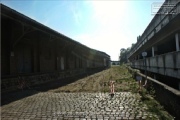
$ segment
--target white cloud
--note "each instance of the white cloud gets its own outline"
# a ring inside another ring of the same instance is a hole
[[[80,26],[81,25],[82,17],[82,12],[81,14],[82,11],[80,9],[81,5],[80,2],[76,1],[74,1],[68,2],[70,1],[66,2],[69,4],[69,8],[71,12],[71,14],[72,14],[76,25]]]
[[[71,11],[73,14],[73,16],[77,25],[81,25],[80,24],[82,16],[80,12],[74,7],[71,7]]]

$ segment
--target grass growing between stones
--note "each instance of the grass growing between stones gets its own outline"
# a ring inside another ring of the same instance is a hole
[[[163,106],[161,106],[159,102],[154,99],[155,95],[155,91],[153,87],[154,86],[151,86],[149,91],[148,91],[144,88],[141,89],[143,90],[139,93],[138,88],[138,84],[135,79],[133,79],[131,74],[130,74],[125,66],[118,66],[120,67],[115,68],[117,67],[113,68],[118,72],[121,77],[119,78],[118,76],[114,77],[116,78],[117,87],[119,88],[118,91],[120,92],[124,91],[128,91],[134,93],[138,93],[140,94],[141,98],[140,98],[143,104],[146,104],[148,109],[147,110],[151,113],[155,115],[159,115],[157,117],[161,120],[173,120],[174,118],[165,110]],[[147,120],[158,119],[152,116],[148,116]]]
[[[121,65],[123,66],[112,66],[112,67],[108,69],[92,75],[87,75],[87,77],[80,79],[73,83],[71,83],[65,86],[60,87],[56,89],[51,90],[48,92],[57,92],[55,93],[62,92],[110,92],[109,83],[110,79],[111,80],[115,81],[115,92],[131,92],[135,94],[137,94],[137,99],[140,99],[140,102],[141,100],[142,104],[146,104],[149,112],[155,115],[159,115],[157,117],[161,120],[172,120],[173,118],[172,116],[168,114],[160,104],[153,98],[154,96],[154,91],[152,86],[152,88],[149,92],[145,89],[143,88],[140,94],[141,97],[139,98],[138,83],[133,78],[126,67],[127,66]],[[148,116],[150,117],[146,119],[152,120],[153,119],[158,119],[156,118],[151,118],[154,116]]]
[[[140,93],[141,97],[141,101],[147,105],[148,109],[148,111],[159,116],[157,117],[161,120],[173,120],[174,118],[166,111],[162,105],[160,105],[160,103],[154,99],[155,95],[154,97],[155,92],[156,91],[152,92],[154,90],[150,90],[150,92],[143,88],[141,92]],[[149,117],[148,120],[150,120],[153,118]]]

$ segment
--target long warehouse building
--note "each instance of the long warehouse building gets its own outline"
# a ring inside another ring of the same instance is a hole
[[[12,90],[16,89],[19,83],[21,77],[22,78],[31,85],[34,85],[58,79],[75,76],[76,75],[83,74],[89,71],[94,71],[106,69],[110,66],[110,56],[103,52],[96,50],[90,48],[62,34],[57,32],[46,26],[0,3],[1,13],[1,74],[1,85],[3,91]]]

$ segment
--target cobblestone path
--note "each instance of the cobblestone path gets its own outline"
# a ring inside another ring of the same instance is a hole
[[[72,93],[61,93],[45,92],[41,92],[34,95],[15,101],[3,106],[1,106],[1,119],[8,120],[12,119],[13,120],[17,119],[18,120],[38,120],[36,119],[43,120],[60,120],[64,119],[71,120],[86,120],[90,119],[94,120],[98,119],[99,120],[110,120],[121,119],[125,120],[129,119],[131,120],[138,119],[136,120],[143,119],[158,119],[157,116],[152,114],[147,111],[147,106],[140,101],[140,96],[137,94],[133,94],[130,92],[123,92],[115,93],[115,96],[111,99],[108,93]]]

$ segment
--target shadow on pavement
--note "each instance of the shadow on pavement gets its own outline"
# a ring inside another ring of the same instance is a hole
[[[49,90],[58,88],[74,82],[80,79],[88,76],[93,74],[95,73],[88,73],[90,74],[85,74],[72,77],[53,81],[46,83],[41,84],[39,85],[31,86],[29,90],[29,87],[28,89],[26,88],[22,90],[18,90],[10,92],[1,93],[1,106],[8,104],[14,101],[22,99],[26,97],[31,96],[40,92],[45,92]]]

